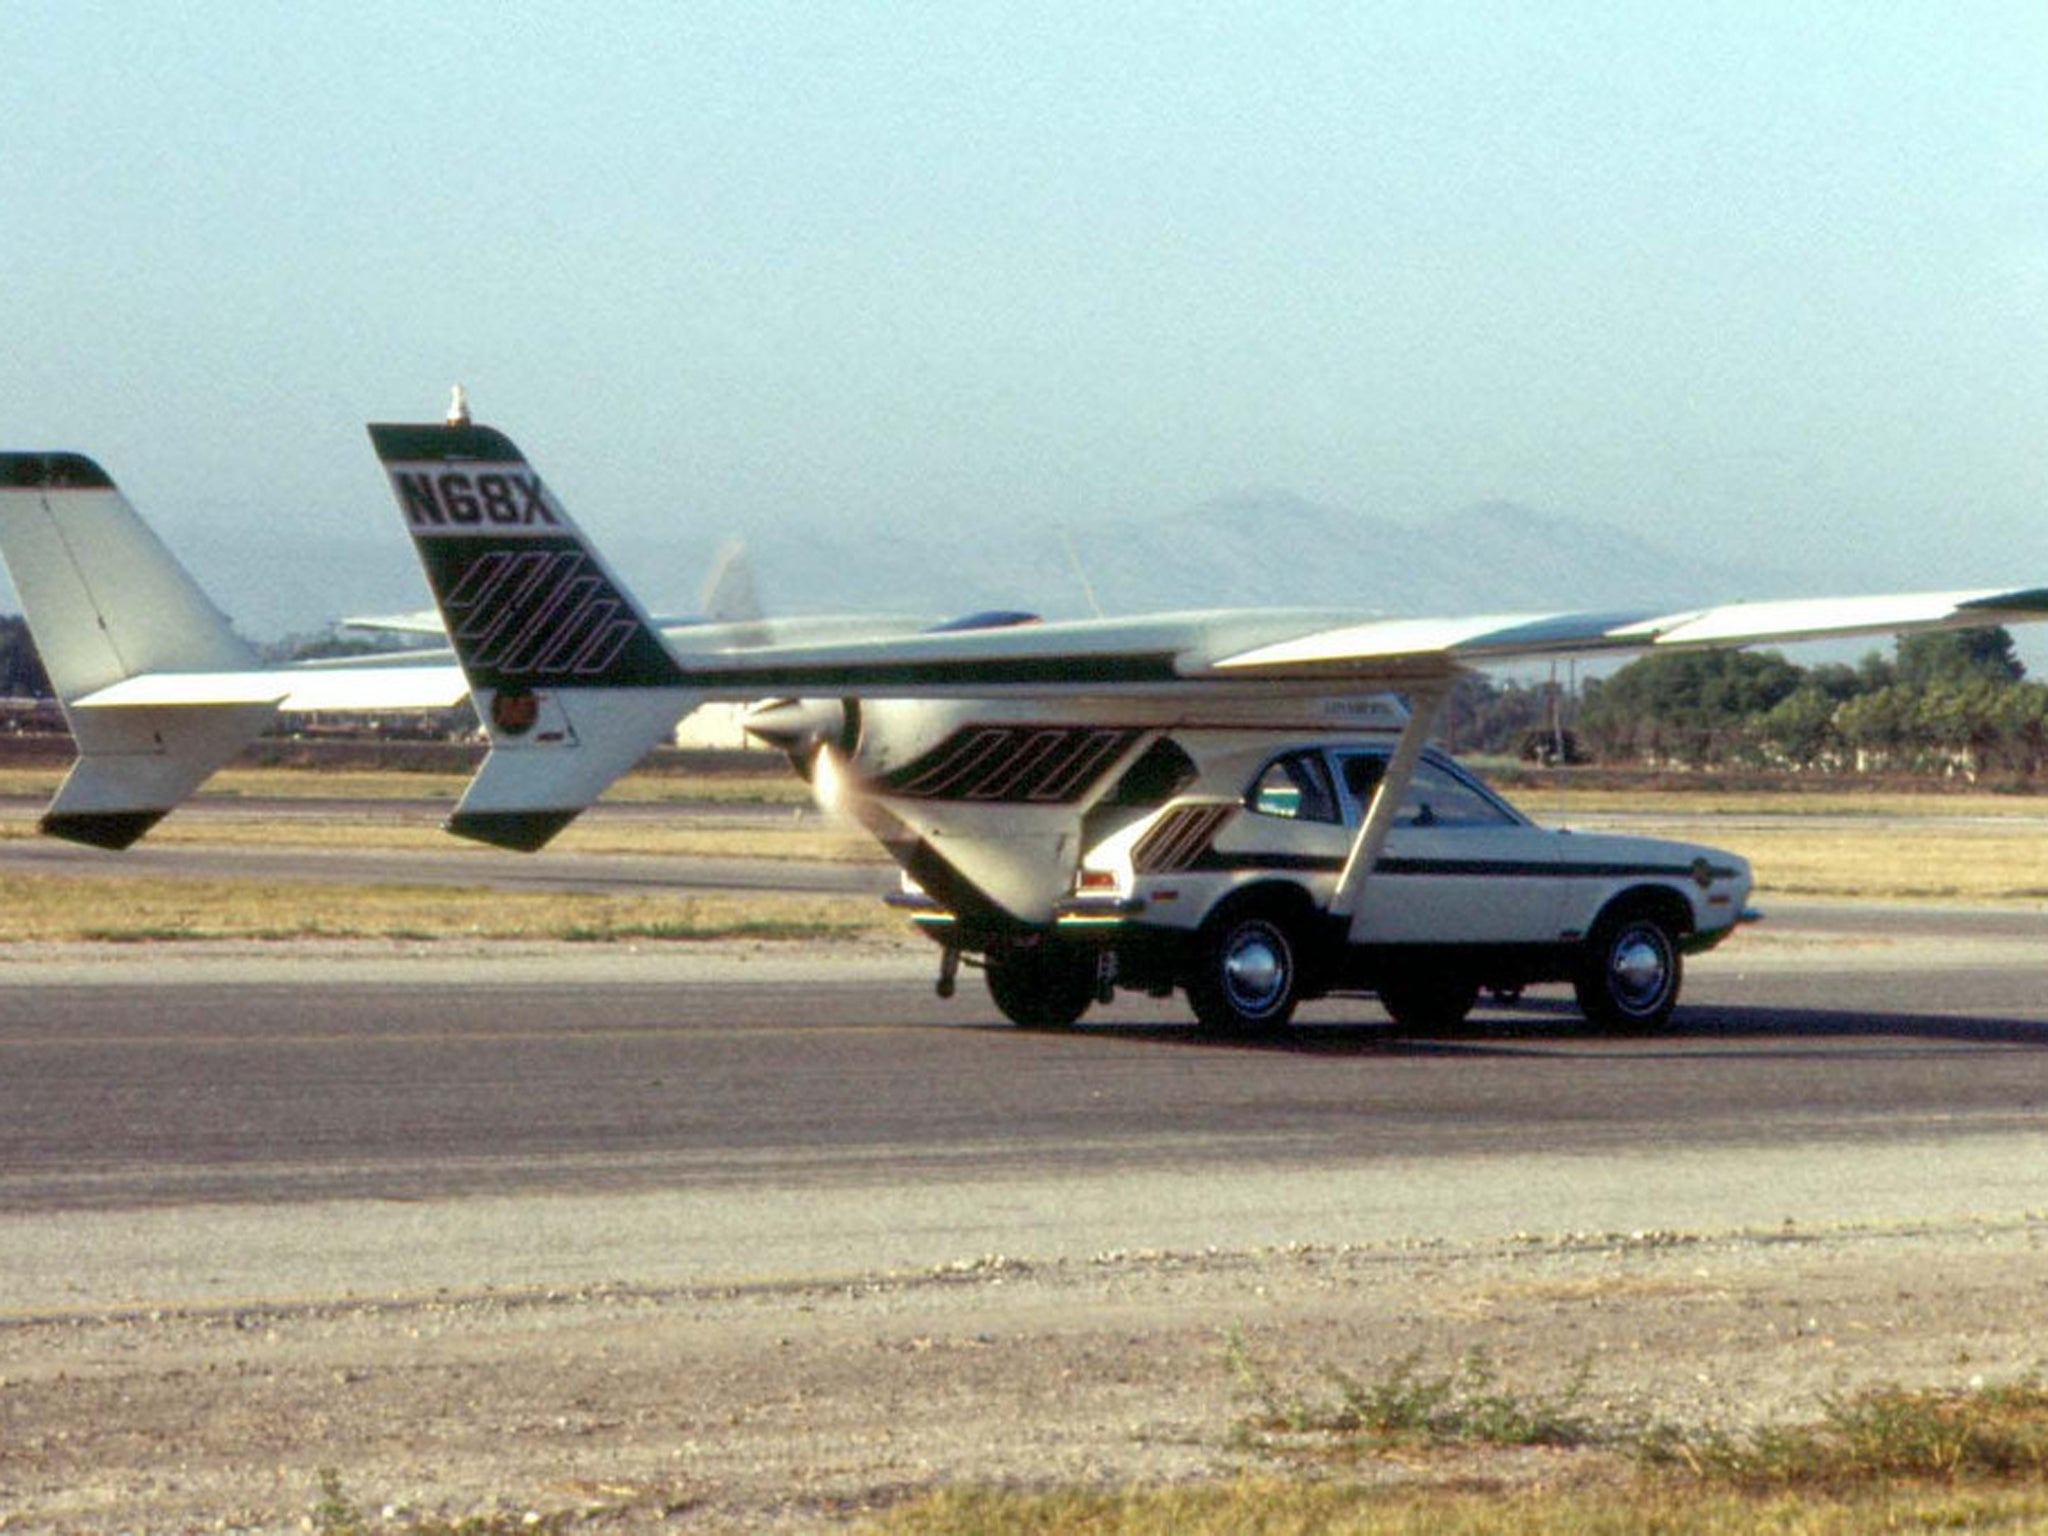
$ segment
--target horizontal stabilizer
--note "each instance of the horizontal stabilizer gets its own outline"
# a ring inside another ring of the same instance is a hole
[[[72,701],[74,711],[142,706],[175,707],[238,703],[268,703],[285,713],[420,710],[450,708],[464,701],[469,691],[458,667],[446,661],[436,665],[412,666],[355,664],[334,668],[288,667],[233,673],[163,672],[131,677]]]
[[[104,848],[121,849],[133,843],[267,726],[276,713],[270,702],[165,708],[129,707],[78,711],[71,717],[80,755],[39,824],[47,834]]]

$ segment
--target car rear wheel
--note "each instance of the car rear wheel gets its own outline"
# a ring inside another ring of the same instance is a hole
[[[1654,1029],[1668,1020],[1676,1005],[1682,982],[1682,958],[1672,931],[1654,917],[1642,912],[1625,912],[1602,920],[1589,937],[1574,984],[1576,999],[1587,1021],[1599,1029],[1618,1032]]]
[[[1461,1027],[1476,1003],[1479,991],[1478,982],[1446,972],[1424,972],[1385,979],[1378,988],[1378,998],[1399,1029],[1412,1034],[1442,1033]]]
[[[1045,941],[1032,947],[990,952],[985,961],[985,976],[989,992],[998,1009],[1015,1025],[1030,1028],[1065,1028],[1078,1022],[1095,998],[1098,966],[1096,953]]]
[[[1275,912],[1257,907],[1219,913],[1201,929],[1185,987],[1198,1021],[1209,1030],[1238,1033],[1278,1029],[1288,1023],[1300,998],[1300,944],[1292,925]]]

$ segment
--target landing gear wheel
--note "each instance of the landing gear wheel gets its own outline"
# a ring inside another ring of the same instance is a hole
[[[1066,1028],[1078,1022],[1096,996],[1097,956],[1091,951],[1078,950],[1047,941],[1033,947],[990,952],[985,959],[985,976],[989,992],[998,1009],[1014,1024],[1028,1028]]]
[[[1221,1033],[1246,1033],[1279,1029],[1289,1021],[1300,998],[1300,954],[1297,940],[1286,921],[1267,911],[1242,910],[1214,916],[1199,934],[1185,988],[1198,1021],[1207,1029]]]
[[[1667,1021],[1675,1007],[1682,983],[1682,958],[1672,934],[1662,923],[1646,915],[1625,913],[1602,919],[1588,938],[1574,985],[1577,1001],[1588,1022],[1599,1029],[1615,1033],[1655,1029]]]
[[[1402,1032],[1420,1035],[1448,1033],[1461,1027],[1476,1003],[1480,989],[1477,982],[1453,974],[1425,971],[1385,979],[1376,990],[1381,1004]]]

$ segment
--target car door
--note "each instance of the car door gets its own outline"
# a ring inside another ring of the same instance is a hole
[[[1557,834],[1533,825],[1453,763],[1432,753],[1419,763],[1375,867],[1367,877],[1350,933],[1355,944],[1523,944],[1556,942],[1562,906],[1558,867],[1561,856]],[[1333,751],[1346,821],[1354,834],[1384,770],[1387,753],[1368,748]]]

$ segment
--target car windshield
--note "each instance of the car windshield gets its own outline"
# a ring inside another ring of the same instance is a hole
[[[1426,760],[1420,764],[1404,798],[1396,825],[1454,827],[1495,827],[1513,823],[1501,806],[1475,786],[1450,772],[1444,765]]]
[[[1418,766],[1394,821],[1397,827],[1495,827],[1520,824],[1519,818],[1475,781],[1469,779],[1446,762],[1426,757]],[[1356,752],[1343,755],[1338,762],[1353,819],[1362,815],[1386,770],[1386,757],[1379,753]]]

